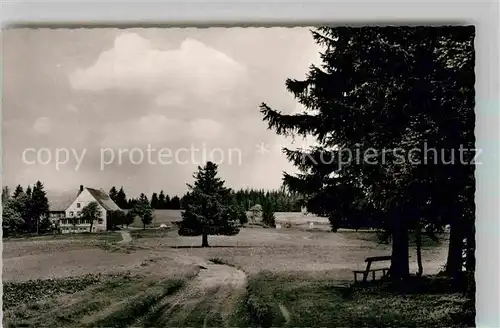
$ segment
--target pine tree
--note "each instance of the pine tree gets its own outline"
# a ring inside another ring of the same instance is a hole
[[[176,210],[180,209],[180,198],[176,195],[171,199],[170,204],[170,208],[172,209],[176,209]]]
[[[474,165],[435,165],[432,157],[425,165],[423,151],[410,160],[422,161],[416,166],[409,160],[399,161],[398,153],[384,150],[397,150],[406,155],[415,148],[422,149],[424,144],[434,149],[459,149],[462,144],[474,150],[474,84],[473,27],[343,27],[339,28],[325,27],[312,32],[314,40],[323,47],[321,66],[312,65],[304,80],[287,79],[286,87],[306,109],[303,113],[291,115],[274,110],[263,103],[260,108],[268,127],[283,135],[314,136],[318,144],[308,150],[284,150],[288,158],[301,172],[295,175],[285,174],[284,181],[288,189],[306,196],[308,210],[313,213],[329,217],[333,227],[349,217],[347,224],[359,225],[355,221],[364,216],[378,220],[377,225],[384,227],[392,236],[392,252],[391,279],[398,280],[409,277],[409,231],[418,227],[421,220],[419,209],[425,207],[433,227],[439,227],[449,220],[452,226],[466,225],[469,238],[474,243],[472,231],[474,226],[473,204],[474,180]],[[370,166],[367,157],[351,158],[356,154],[369,155],[369,149],[378,150],[378,154],[370,158]],[[458,255],[462,245],[458,242],[453,254]],[[461,241],[459,233],[456,241]]]
[[[24,193],[23,187],[20,185],[18,185],[14,191],[13,195],[12,196],[13,198],[17,198],[20,195]]]
[[[165,202],[165,209],[172,209],[172,203],[169,195],[166,195]]]
[[[157,209],[161,208],[159,206],[159,201],[157,193],[153,193],[151,199],[151,206],[153,209]]]
[[[31,198],[32,194],[32,189],[30,185],[28,185],[26,189],[26,192],[25,192],[28,197]]]
[[[39,181],[37,181],[33,188],[30,205],[29,206],[29,214],[31,222],[35,225],[36,231],[38,233],[40,229],[40,220],[49,215],[49,208],[48,199],[47,199],[43,184]],[[33,227],[30,228],[33,229]]]
[[[239,229],[231,219],[230,214],[232,210],[229,202],[231,190],[224,186],[224,181],[217,176],[217,165],[212,162],[208,162],[204,167],[198,167],[198,171],[192,176],[195,180],[194,185],[187,185],[190,193],[190,202],[185,210],[182,214],[182,220],[180,223],[178,233],[182,236],[202,236],[202,247],[208,247],[208,235],[234,235],[238,233]]]
[[[8,186],[4,186],[6,187],[3,187],[2,192],[2,203],[4,203],[11,198],[10,191],[9,187]]]
[[[270,227],[275,227],[275,215],[271,204],[267,202],[265,202],[263,207],[262,208],[262,222],[266,225]]]
[[[114,186],[110,189],[109,194],[109,196],[119,207],[118,202],[118,192],[115,186]]]
[[[166,209],[166,202],[165,195],[163,191],[164,190],[161,190],[158,199],[158,208],[161,209]]]
[[[129,208],[129,203],[128,203],[126,195],[122,186],[118,192],[116,196],[116,200],[115,202],[119,208],[120,207],[122,209],[132,208],[130,206]]]

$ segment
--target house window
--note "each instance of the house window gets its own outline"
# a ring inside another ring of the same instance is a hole
[[[73,217],[74,216],[74,212],[72,211],[69,212],[70,217]]]
[[[81,214],[81,211],[78,211],[77,214],[78,218]]]
[[[81,204],[79,203],[76,204],[78,209],[79,208],[81,207]]]

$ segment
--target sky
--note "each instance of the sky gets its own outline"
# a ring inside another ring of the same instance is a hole
[[[52,192],[75,190],[81,185],[108,190],[113,186],[123,186],[129,196],[162,191],[170,195],[185,193],[197,166],[211,160],[219,164],[220,175],[229,187],[236,189],[249,187],[254,188],[275,189],[280,187],[284,171],[292,173],[296,171],[281,152],[281,147],[304,147],[308,141],[287,139],[268,129],[258,108],[261,102],[286,113],[297,113],[304,110],[284,87],[286,78],[303,79],[312,63],[318,64],[320,48],[314,42],[309,28],[241,28],[83,29],[12,29],[3,32],[3,97],[2,101],[3,183],[12,189],[18,184],[26,186],[40,180]]]

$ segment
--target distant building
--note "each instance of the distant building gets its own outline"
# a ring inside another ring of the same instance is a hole
[[[49,198],[49,215],[51,220],[54,225],[60,228],[62,233],[79,232],[89,232],[91,220],[83,219],[81,213],[82,209],[91,202],[97,202],[100,212],[100,218],[93,223],[92,232],[107,231],[107,219],[110,212],[118,210],[121,210],[105,191],[91,188],[87,188],[81,185],[77,195],[70,198],[66,195]]]

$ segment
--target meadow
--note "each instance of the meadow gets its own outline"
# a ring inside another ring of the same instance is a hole
[[[437,290],[432,293],[415,293],[405,296],[381,289],[380,284],[360,288],[352,286],[352,270],[364,268],[366,256],[390,255],[390,246],[375,242],[374,232],[344,232],[310,231],[296,228],[280,229],[251,227],[243,228],[236,236],[209,236],[210,248],[200,248],[201,237],[179,237],[175,228],[122,231],[107,235],[89,234],[79,236],[32,238],[4,241],[3,268],[4,290],[4,327],[48,326],[67,327],[151,327],[164,326],[179,327],[262,326],[329,326],[333,323],[343,326],[356,326],[364,322],[374,326],[453,326],[466,313],[467,304],[461,295]],[[430,275],[440,271],[446,259],[447,241],[445,237],[440,242],[423,247],[424,273]],[[410,257],[412,273],[417,270],[414,250]],[[130,234],[133,240],[128,243],[121,242],[121,234]],[[415,319],[423,314],[425,319]]]

